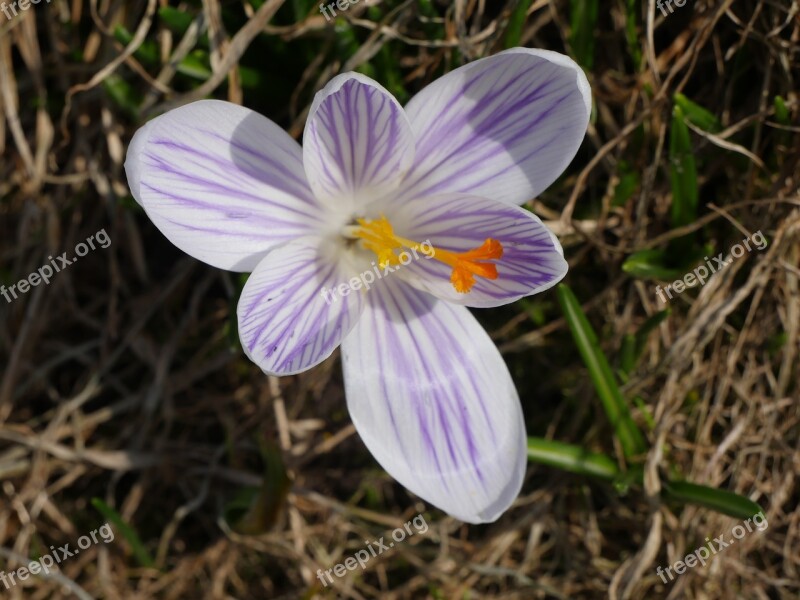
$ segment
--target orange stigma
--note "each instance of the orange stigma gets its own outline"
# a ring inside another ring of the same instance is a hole
[[[503,257],[503,245],[498,241],[488,237],[481,246],[464,252],[454,252],[433,247],[429,242],[416,242],[396,235],[386,217],[382,216],[376,220],[357,219],[358,226],[348,226],[345,235],[353,239],[360,239],[363,248],[376,253],[380,267],[400,264],[396,251],[407,248],[413,251],[419,250],[428,257],[433,258],[453,268],[450,279],[455,290],[460,293],[468,293],[476,283],[475,276],[495,280],[498,276],[496,264],[488,261],[496,261]],[[428,249],[424,248],[427,243]]]

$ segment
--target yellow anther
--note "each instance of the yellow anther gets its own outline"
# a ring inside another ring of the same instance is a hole
[[[432,247],[426,251],[424,244],[398,236],[394,232],[393,227],[383,215],[377,220],[357,219],[358,225],[347,228],[347,236],[361,240],[362,247],[375,253],[378,258],[379,265],[383,268],[387,265],[399,265],[398,252],[404,249],[420,250],[425,254],[453,268],[450,280],[456,291],[460,293],[468,293],[475,284],[475,276],[495,280],[498,276],[496,265],[489,261],[498,261],[503,255],[503,247],[499,241],[489,238],[479,247],[463,252],[454,252]]]

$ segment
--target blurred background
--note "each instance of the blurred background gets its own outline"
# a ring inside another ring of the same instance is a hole
[[[362,0],[328,19],[313,0],[42,0],[3,2],[0,22],[0,284],[8,287],[87,243],[85,256],[17,297],[0,297],[0,570],[9,573],[108,523],[116,534],[63,561],[56,576],[30,576],[0,588],[5,598],[249,598],[513,599],[609,598],[786,599],[800,597],[800,207],[799,3],[787,0],[676,1],[632,0]],[[523,402],[531,460],[522,492],[513,507],[492,525],[468,526],[424,504],[382,471],[357,436],[346,411],[338,353],[308,373],[279,379],[266,376],[243,355],[236,332],[235,305],[246,277],[217,270],[182,254],[159,233],[130,195],[122,166],[130,137],[147,119],[187,102],[208,96],[240,103],[271,118],[299,140],[313,95],[338,73],[355,70],[377,80],[404,103],[427,84],[462,64],[516,45],[569,53],[586,71],[595,97],[591,123],[581,150],[559,181],[526,205],[559,235],[571,268],[563,286],[505,307],[475,312],[506,358]],[[329,568],[421,513],[429,527],[324,588],[315,572]],[[709,280],[663,301],[657,291],[760,230],[767,244],[743,254]],[[737,526],[759,509],[768,523],[671,580],[656,573]]]

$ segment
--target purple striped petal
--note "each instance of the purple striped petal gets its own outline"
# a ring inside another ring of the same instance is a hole
[[[344,295],[336,290],[355,275],[336,258],[336,249],[321,249],[316,238],[303,238],[274,249],[259,264],[246,283],[237,306],[238,325],[240,340],[247,356],[267,373],[274,375],[288,375],[304,371],[321,362],[330,355],[356,323],[364,305],[364,290],[358,291],[342,288]]]
[[[311,108],[303,139],[303,154],[306,173],[311,186],[318,198],[340,207],[356,208],[396,189],[412,164],[414,156],[414,142],[409,123],[401,106],[385,89],[369,78],[355,73],[347,73],[336,77],[317,94]]]
[[[391,208],[391,222],[399,235],[418,242],[430,242],[434,249],[464,252],[481,246],[488,237],[499,241],[503,247],[503,257],[489,262],[496,265],[498,277],[492,280],[476,276],[474,287],[467,293],[458,293],[450,281],[452,267],[418,252],[420,258],[397,270],[397,274],[411,284],[446,301],[473,307],[492,307],[510,303],[522,297],[543,291],[553,286],[564,277],[568,269],[560,243],[539,218],[526,210],[500,201],[458,194],[448,194],[412,201],[404,205]]]
[[[326,217],[314,198],[305,178],[300,145],[279,127],[261,115],[240,106],[216,100],[204,100],[175,109],[151,121],[135,134],[128,151],[125,166],[132,193],[154,223],[173,244],[198,259],[220,268],[238,271],[251,271],[269,249],[279,243],[319,231],[324,225]]]
[[[550,51],[515,48],[461,67],[433,82],[411,100],[405,108],[417,141],[415,164],[403,185],[405,199],[439,193],[460,192],[497,199],[512,204],[520,204],[538,195],[562,173],[577,152],[586,131],[591,107],[590,86],[581,68],[566,56]]]
[[[418,496],[462,521],[473,523],[492,522],[509,507],[520,491],[526,465],[526,437],[519,399],[505,363],[490,338],[465,307],[446,304],[395,279],[388,279],[370,291],[363,317],[343,343],[342,352],[347,402],[353,423],[370,452],[389,474]]]

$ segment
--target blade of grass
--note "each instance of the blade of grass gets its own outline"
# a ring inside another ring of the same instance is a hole
[[[594,60],[595,39],[597,28],[597,20],[599,9],[599,0],[572,0],[570,13],[571,19],[570,46],[577,62],[586,69],[592,70]]]
[[[790,125],[790,114],[788,108],[784,99],[779,95],[774,96],[774,101],[775,117],[777,122],[783,125]]]
[[[626,11],[626,39],[628,44],[629,52],[633,61],[636,71],[640,70],[642,52],[640,46],[640,41],[641,37],[637,29],[637,22],[639,7],[641,3],[636,0],[627,0]]]
[[[668,264],[668,255],[666,251],[658,249],[647,249],[636,252],[628,257],[622,264],[622,270],[634,277],[641,279],[656,279],[664,281],[671,281],[683,277],[685,271],[673,267]]]
[[[758,513],[763,513],[763,509],[758,504],[747,498],[735,493],[684,481],[664,482],[664,496],[670,500],[685,504],[695,504],[724,514],[742,519],[746,519]]]
[[[520,45],[522,33],[527,16],[527,12],[533,0],[519,0],[509,19],[504,42],[506,48],[516,47]]]
[[[619,182],[616,186],[614,192],[614,197],[612,202],[613,206],[624,206],[640,186],[641,182],[639,173],[633,169],[627,161],[621,160],[618,165],[618,172]]]
[[[695,160],[693,155],[689,130],[684,120],[683,110],[678,106],[674,106],[672,124],[670,134],[670,147],[671,177],[673,197],[672,212],[672,227],[679,227],[692,223],[696,218],[698,199],[697,177]]]
[[[155,566],[155,562],[134,529],[124,521],[119,513],[100,499],[95,497],[91,499],[91,504],[113,527],[129,544],[136,560],[141,566],[151,568]]]
[[[581,475],[585,475],[611,483],[620,494],[626,494],[630,485],[643,486],[643,475],[641,467],[637,466],[627,472],[622,471],[614,460],[606,454],[589,451],[579,446],[535,437],[528,437],[527,446],[527,456],[529,461]],[[697,505],[735,518],[746,519],[764,511],[758,504],[739,494],[679,480],[662,482],[662,500],[684,505],[689,504]]]
[[[628,407],[620,391],[608,362],[599,344],[598,340],[581,307],[570,288],[564,284],[560,284],[557,289],[559,300],[577,347],[588,369],[595,388],[626,457],[643,454],[646,450],[645,440],[631,417]]]
[[[614,481],[619,475],[620,471],[615,461],[605,454],[588,451],[581,447],[565,443],[534,437],[528,437],[527,452],[528,460],[538,463],[558,468],[562,470],[578,474],[596,477],[609,481]]]
[[[677,92],[674,96],[674,103],[678,106],[689,121],[701,129],[714,133],[721,131],[722,127],[716,116],[698,104],[690,100],[684,95]]]
[[[674,229],[692,223],[696,220],[699,194],[698,189],[696,165],[692,150],[691,140],[688,128],[684,120],[684,113],[680,106],[676,105],[673,110],[673,115],[670,132],[670,174],[672,193],[671,224]],[[679,258],[675,262],[681,262],[681,258],[690,255],[693,238],[691,234],[674,240],[671,245],[670,254]]]
[[[233,501],[225,509],[226,520],[235,532],[245,535],[260,535],[270,530],[276,523],[284,507],[286,499],[291,487],[291,482],[287,474],[280,450],[276,445],[259,437],[259,444],[264,464],[264,477],[260,488],[251,487],[241,490]]]

